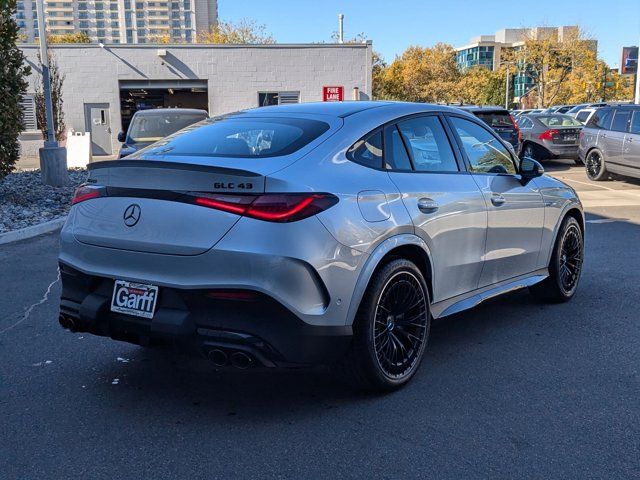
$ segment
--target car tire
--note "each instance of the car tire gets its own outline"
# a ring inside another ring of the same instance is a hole
[[[542,160],[543,154],[542,156],[541,148],[533,143],[529,142],[524,145],[522,152],[522,157],[528,157],[538,161]]]
[[[338,366],[339,372],[350,383],[363,390],[379,392],[390,391],[400,388],[412,378],[421,363],[428,340],[431,322],[429,293],[424,277],[416,265],[406,259],[395,259],[386,264],[374,273],[361,302],[353,327],[353,339],[351,347],[343,362]]]
[[[606,166],[606,164],[603,153],[597,149],[593,149],[585,156],[585,171],[588,178],[593,181],[601,181],[608,180],[609,176]]]
[[[568,302],[574,295],[579,282],[584,256],[584,235],[579,223],[573,216],[567,216],[563,221],[557,236],[549,266],[549,276],[543,281],[529,288],[532,295],[542,301],[554,303]]]

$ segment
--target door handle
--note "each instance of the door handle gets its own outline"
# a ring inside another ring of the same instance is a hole
[[[425,198],[418,199],[418,208],[421,212],[426,213],[432,213],[438,210],[439,206],[436,201],[430,198]]]
[[[505,197],[503,195],[494,193],[491,197],[491,201],[494,206],[499,206],[503,205],[506,201]]]

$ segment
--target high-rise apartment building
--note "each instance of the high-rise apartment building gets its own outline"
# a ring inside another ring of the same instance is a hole
[[[494,35],[482,35],[471,39],[471,44],[456,48],[456,62],[459,69],[463,71],[471,67],[479,66],[493,70],[499,70],[502,51],[506,49],[516,49],[524,47],[526,38],[540,39],[551,36],[557,36],[558,40],[562,42],[564,38],[575,35],[578,30],[578,26],[563,26],[559,27],[541,27],[498,30]],[[535,84],[533,80],[527,73],[525,68],[514,74],[512,91],[514,97],[519,98],[526,94]],[[597,42],[591,41],[593,50],[597,48]]]
[[[164,38],[179,43],[191,43],[196,42],[198,34],[207,30],[217,22],[217,0],[44,0],[46,28],[49,34],[60,35],[71,33],[85,32],[93,42],[100,42],[108,44],[141,43],[152,43]],[[39,35],[36,8],[36,0],[18,0],[16,19],[25,43],[34,43]]]

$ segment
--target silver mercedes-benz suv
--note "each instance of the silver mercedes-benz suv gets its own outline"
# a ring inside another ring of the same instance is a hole
[[[185,129],[122,160],[90,164],[88,182],[77,190],[61,239],[60,265],[62,281],[60,323],[66,328],[146,345],[167,342],[197,348],[218,366],[294,366],[330,363],[368,389],[394,389],[406,383],[418,369],[428,341],[431,321],[473,307],[484,300],[526,286],[538,297],[552,301],[568,301],[576,291],[583,260],[584,219],[580,202],[572,188],[543,174],[543,166],[529,158],[520,161],[487,125],[470,114],[447,106],[384,102],[308,103],[262,108],[217,117]]]

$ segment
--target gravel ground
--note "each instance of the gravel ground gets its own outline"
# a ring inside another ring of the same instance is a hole
[[[63,187],[53,187],[42,184],[40,171],[17,172],[9,174],[0,184],[0,234],[45,222],[67,215],[75,188],[85,180],[87,175],[85,169],[69,169],[69,175],[70,181],[68,185]]]

